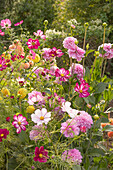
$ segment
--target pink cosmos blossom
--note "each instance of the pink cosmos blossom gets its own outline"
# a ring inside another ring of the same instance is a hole
[[[40,38],[46,40],[46,37],[43,33],[43,31],[39,30],[38,31],[33,33],[36,37],[37,35],[37,38]]]
[[[16,24],[13,25],[16,26],[21,25],[23,22],[23,20],[19,21],[21,22],[17,22]]]
[[[42,146],[40,148],[36,147],[35,150],[35,157],[33,158],[35,162],[36,161],[43,162],[47,162],[48,157],[49,159],[48,155],[48,151],[43,149],[45,148]]]
[[[82,79],[83,77],[83,66],[81,64],[73,63],[72,64],[72,65],[69,70],[71,74],[72,77],[75,73],[78,79]],[[84,75],[85,73],[85,67],[84,69]]]
[[[3,138],[6,139],[8,134],[9,134],[9,131],[6,129],[0,129],[0,141],[1,143]]]
[[[76,135],[79,135],[80,129],[76,126],[75,122],[71,119],[68,119],[66,122],[62,123],[61,124],[61,131],[60,132],[64,134],[65,137],[69,137],[72,138]]]
[[[89,83],[87,83],[83,80],[79,86],[78,82],[77,81],[75,88],[74,86],[75,91],[79,93],[79,97],[82,98],[87,97],[91,94],[88,92],[90,86],[87,84]]]
[[[32,50],[29,51],[31,56],[32,56],[32,59],[35,59],[36,53]]]
[[[81,61],[82,59],[83,57],[84,59],[85,50],[82,49],[77,46],[73,49],[69,49],[68,51],[69,55],[69,58],[73,57],[71,58],[78,60],[76,61]]]
[[[5,35],[4,31],[3,33],[1,29],[0,31],[0,35],[3,36]]]
[[[38,39],[34,40],[31,38],[27,40],[29,41],[25,44],[27,44],[29,49],[39,49],[37,48],[41,45],[40,44]]]
[[[6,20],[1,20],[1,24],[0,24],[2,28],[3,30],[3,28],[8,29],[6,28],[11,28],[11,21],[8,19],[4,19]]]
[[[30,132],[30,139],[33,140],[37,141],[38,140],[43,137],[44,134],[45,136],[45,132],[42,125],[37,126],[36,124],[35,126],[33,126],[31,131]]]
[[[65,68],[60,68],[62,69],[56,69],[55,73],[56,77],[59,77],[60,79],[60,81],[64,81],[64,82],[68,80],[70,76],[69,75],[69,71],[64,69]]]
[[[71,49],[75,49],[75,45],[76,47],[75,42],[78,40],[76,38],[72,37],[66,37],[63,42],[63,44],[64,48]]]
[[[16,132],[19,133],[21,132],[21,130],[25,131],[26,129],[25,125],[29,124],[28,123],[26,120],[26,117],[23,117],[22,114],[17,115],[19,116],[14,115],[13,119],[15,120],[12,122],[12,125],[16,128],[17,128]]]
[[[63,152],[62,157],[63,160],[69,163],[72,163],[76,165],[80,165],[80,164],[82,161],[82,157],[80,152],[78,151],[80,150],[78,150],[74,148],[74,149],[67,150]]]
[[[78,115],[73,119],[77,127],[78,126],[80,129],[81,130],[83,131],[84,130],[82,129],[87,130],[91,128],[91,126],[93,123],[92,117],[86,112],[84,111],[79,111],[79,115]],[[86,129],[85,128],[86,126]]]
[[[57,47],[53,47],[53,48],[49,50],[49,55],[52,57],[60,57],[64,54],[61,50],[56,48]]]
[[[28,94],[28,101],[29,105],[32,105],[37,102],[43,101],[44,97],[43,97],[41,92],[36,91],[32,91],[32,92]]]
[[[58,67],[56,66],[51,66],[50,69],[49,73],[54,76],[55,76],[55,72]]]
[[[43,108],[41,110],[39,109],[35,110],[35,114],[32,114],[31,117],[33,122],[36,123],[38,124],[36,125],[40,125],[44,123],[46,124],[51,120],[50,116],[51,118],[51,112],[47,112],[47,109]]]
[[[4,58],[2,57],[0,57],[0,71],[4,71],[2,70],[6,69],[7,66]]]
[[[50,58],[50,53],[51,49],[49,48],[44,48],[42,49],[43,53],[42,54],[43,58],[47,60],[47,61],[50,60],[51,56]]]
[[[100,52],[99,56],[104,58],[109,59],[113,58],[113,45],[110,43],[104,43],[104,47],[103,48],[103,44],[98,47],[98,51]]]

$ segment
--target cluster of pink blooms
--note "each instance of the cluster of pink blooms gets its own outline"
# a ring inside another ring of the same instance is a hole
[[[82,68],[84,67],[80,64],[74,63],[72,63],[72,65],[69,70],[72,77],[75,73],[77,75],[75,76],[79,79],[82,79],[83,78],[83,74],[85,74],[85,68]]]
[[[41,92],[35,91],[30,92],[32,93],[28,93],[28,101],[29,105],[33,105],[37,102],[39,102],[43,101],[44,98]]]
[[[30,132],[30,139],[33,140],[37,141],[38,140],[41,138],[42,139],[45,134],[45,132],[42,125],[36,125],[34,126],[33,126],[31,131]]]
[[[66,37],[63,42],[64,49],[65,48],[69,49],[68,50],[69,57],[78,60],[76,61],[81,61],[82,59],[83,57],[84,59],[85,50],[84,50],[80,48],[76,45],[77,39],[73,37]]]
[[[55,72],[55,76],[61,78],[58,80],[63,81],[64,81],[64,82],[68,80],[70,78],[69,71],[70,70],[66,70],[63,68],[59,69],[57,68]]]
[[[75,165],[80,165],[80,164],[82,161],[82,157],[80,152],[78,151],[80,150],[78,150],[74,148],[74,149],[67,150],[62,153],[62,159],[67,162],[69,163],[73,163]]]
[[[1,29],[0,31],[0,35],[3,36],[5,35],[4,31],[3,33]]]
[[[84,81],[86,80],[81,80],[80,82],[80,86],[78,82],[77,81],[75,88],[74,86],[75,91],[79,93],[79,97],[82,98],[87,97],[91,94],[88,92],[90,86],[89,85],[89,84]]]
[[[43,50],[41,51],[43,51],[42,55],[45,60],[48,61],[52,61],[56,58],[54,57],[60,57],[64,54],[61,50],[56,48],[56,47],[51,48],[53,49],[47,48],[43,48]]]
[[[43,33],[43,31],[39,30],[38,31],[33,33],[36,37],[37,35],[37,38],[40,38],[46,40],[46,37]]]
[[[16,24],[13,25],[16,26],[21,25],[23,22],[23,20],[19,21],[21,22],[17,22]]]
[[[34,40],[31,38],[27,40],[29,41],[25,44],[27,44],[29,49],[39,49],[37,48],[41,45],[40,44],[38,39]]]
[[[103,44],[98,47],[98,51],[100,52],[99,56],[104,58],[109,59],[113,58],[113,44],[109,43],[105,43],[103,46]]]
[[[4,71],[2,70],[6,69],[7,66],[6,63],[5,59],[2,57],[0,57],[0,71]]]
[[[17,115],[19,116],[14,115],[13,119],[15,120],[12,122],[12,125],[16,128],[17,128],[16,132],[19,133],[21,132],[21,130],[25,131],[26,129],[25,125],[29,124],[28,123],[26,120],[26,117],[23,117],[22,114]]]
[[[36,161],[43,162],[47,162],[48,157],[49,159],[48,155],[48,151],[43,149],[45,148],[42,146],[40,148],[36,147],[35,150],[35,157],[33,158],[35,162]]]
[[[1,143],[3,138],[6,139],[8,134],[9,134],[9,131],[6,129],[0,129],[0,141]]]
[[[8,19],[4,19],[6,20],[1,20],[0,26],[1,24],[2,29],[5,28],[5,29],[10,28],[11,28],[11,21]]]

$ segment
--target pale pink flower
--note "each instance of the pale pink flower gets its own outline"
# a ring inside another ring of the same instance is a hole
[[[37,102],[43,101],[44,97],[43,97],[41,92],[35,91],[30,92],[32,93],[28,93],[28,101],[29,105],[32,105]]]
[[[99,56],[104,58],[109,59],[113,58],[113,45],[110,43],[104,43],[104,47],[103,44],[98,47],[98,51],[100,52]]]
[[[64,69],[65,68],[60,68],[62,69],[56,69],[55,73],[56,77],[57,77],[61,78],[58,80],[63,81],[64,81],[64,82],[68,80],[70,76],[69,75],[69,71]]]
[[[38,31],[33,33],[36,37],[37,35],[37,38],[40,38],[46,40],[46,37],[43,33],[43,31],[39,30]]]
[[[16,128],[17,128],[16,132],[19,133],[21,132],[21,130],[25,131],[26,129],[25,125],[29,124],[28,123],[26,120],[26,117],[23,117],[22,114],[17,115],[19,116],[14,115],[13,119],[15,120],[12,122],[12,125]]]
[[[62,157],[63,160],[69,163],[73,163],[75,165],[80,165],[80,164],[82,161],[82,157],[80,152],[78,151],[80,150],[78,150],[74,148],[74,149],[67,150],[63,152]]]
[[[70,71],[72,77],[75,73],[77,77],[79,79],[83,78],[83,73],[85,74],[85,68],[83,69],[83,66],[81,64],[77,64],[77,63],[72,63],[72,66],[69,68],[69,71]],[[83,71],[84,70],[84,71]]]
[[[64,48],[71,49],[75,49],[76,46],[75,43],[77,40],[76,38],[72,37],[66,37],[63,42],[63,44]]]
[[[8,29],[6,28],[11,28],[11,21],[8,19],[4,19],[6,20],[1,20],[1,24],[0,24],[2,28],[3,30],[3,28]]]
[[[33,122],[36,123],[38,124],[36,125],[40,125],[44,123],[46,124],[51,120],[50,116],[51,118],[51,112],[47,112],[47,109],[43,108],[41,110],[39,109],[35,110],[35,114],[32,114],[31,117]]]
[[[35,126],[33,126],[31,131],[30,132],[30,139],[33,140],[37,141],[38,140],[43,137],[43,136],[45,133],[45,132],[42,125],[37,126],[36,124]]]
[[[41,45],[40,44],[38,39],[34,40],[31,38],[27,40],[29,41],[25,44],[27,44],[29,49],[39,49],[37,48]]]

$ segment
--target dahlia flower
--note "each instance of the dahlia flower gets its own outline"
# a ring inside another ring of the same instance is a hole
[[[110,43],[104,43],[104,47],[103,44],[98,47],[98,51],[100,52],[99,56],[104,58],[109,59],[113,58],[113,45]]]
[[[6,139],[6,138],[9,133],[10,132],[6,129],[0,129],[0,141],[1,143],[3,138]]]
[[[33,158],[35,162],[36,161],[43,162],[47,162],[48,157],[49,159],[48,155],[48,151],[43,149],[45,148],[42,146],[40,148],[36,147],[35,150],[35,157]]]
[[[75,41],[76,43],[77,39],[73,37],[66,37],[63,42],[63,44],[64,48],[71,49],[75,49]]]
[[[73,76],[75,73],[78,79],[82,79],[83,78],[83,73],[85,74],[85,68],[83,69],[83,66],[81,64],[77,64],[77,63],[72,63],[72,66],[69,69],[71,76]],[[84,70],[84,71],[83,71]]]

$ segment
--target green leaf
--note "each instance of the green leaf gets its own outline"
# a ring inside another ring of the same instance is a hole
[[[71,168],[74,170],[81,170],[81,166],[79,165],[75,165]]]
[[[104,131],[113,131],[113,125],[107,125],[101,130]]]
[[[103,97],[105,101],[109,101],[109,95],[108,90],[105,90],[103,96]]]
[[[88,54],[89,54],[95,51],[96,50],[89,49],[91,50],[86,51],[85,55],[87,58]]]
[[[103,150],[98,148],[95,148],[91,150],[88,154],[91,156],[97,156],[95,157],[102,155],[104,155],[104,151]]]
[[[102,82],[98,84],[97,85],[95,89],[95,93],[102,93],[106,88],[107,84]]]

